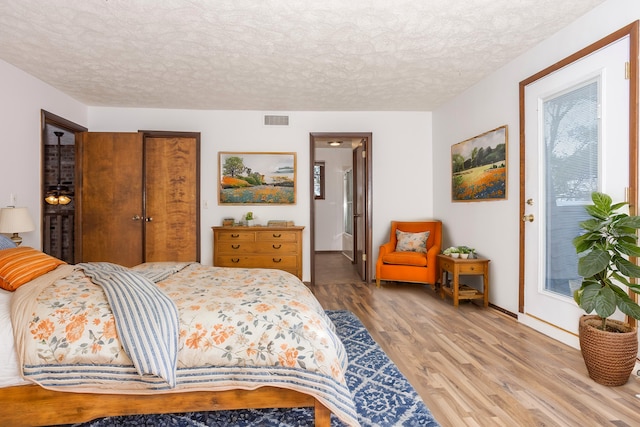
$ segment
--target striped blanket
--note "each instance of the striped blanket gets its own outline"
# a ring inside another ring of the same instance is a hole
[[[123,348],[140,375],[154,375],[164,379],[172,389],[176,386],[176,371],[178,347],[179,323],[177,306],[157,286],[143,274],[112,263],[83,263],[77,265],[94,283],[101,286],[106,295],[114,315],[116,329]]]

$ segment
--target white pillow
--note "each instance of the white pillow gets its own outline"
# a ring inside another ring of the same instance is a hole
[[[404,232],[396,229],[396,237],[397,241],[396,246],[396,252],[411,252],[426,253],[427,251],[426,244],[430,233],[429,231],[412,233],[410,232]]]
[[[0,288],[0,387],[5,387],[30,383],[22,379],[18,365],[17,357],[14,342],[13,331],[11,322],[10,309],[11,298],[13,293]]]

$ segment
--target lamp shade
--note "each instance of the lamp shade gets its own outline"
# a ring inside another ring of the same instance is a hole
[[[17,207],[13,208],[9,207],[0,209],[0,233],[16,233],[34,231],[35,226],[26,207]]]

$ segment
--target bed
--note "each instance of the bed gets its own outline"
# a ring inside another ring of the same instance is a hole
[[[209,267],[196,263],[148,263],[129,269],[109,263],[65,264],[29,247],[30,255],[49,261],[46,273],[36,273],[12,292],[3,291],[0,295],[0,329],[2,346],[0,378],[0,425],[44,425],[82,422],[105,416],[220,410],[224,409],[314,407],[316,426],[329,426],[331,413],[348,425],[358,425],[355,407],[344,378],[347,363],[346,354],[330,320],[306,286],[291,274],[278,270]],[[10,250],[0,250],[0,282],[7,275],[3,270],[3,254]],[[14,337],[6,335],[11,321]],[[159,306],[150,295],[158,294]],[[10,302],[11,316],[6,313]]]

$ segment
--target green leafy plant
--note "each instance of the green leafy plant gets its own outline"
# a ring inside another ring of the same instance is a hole
[[[628,204],[624,202],[613,204],[611,197],[603,193],[593,192],[592,197],[593,205],[587,205],[585,209],[591,218],[578,224],[586,232],[572,240],[577,254],[587,253],[578,259],[578,274],[583,277],[581,285],[574,293],[574,299],[579,306],[588,313],[595,312],[602,320],[601,330],[606,330],[606,320],[618,309],[632,318],[640,320],[640,308],[617,283],[623,284],[636,293],[640,293],[640,285],[630,282],[629,278],[640,278],[640,267],[629,261],[627,257],[640,257],[640,249],[637,245],[638,238],[636,229],[640,229],[640,216],[631,216],[618,210]]]
[[[450,255],[454,253],[460,253],[460,251],[458,247],[450,247],[446,249],[443,252],[444,255]]]
[[[467,246],[459,246],[458,249],[460,253],[466,254],[470,254],[475,253],[475,249],[471,248]]]
[[[245,218],[248,221],[253,220],[253,212],[247,212]]]

